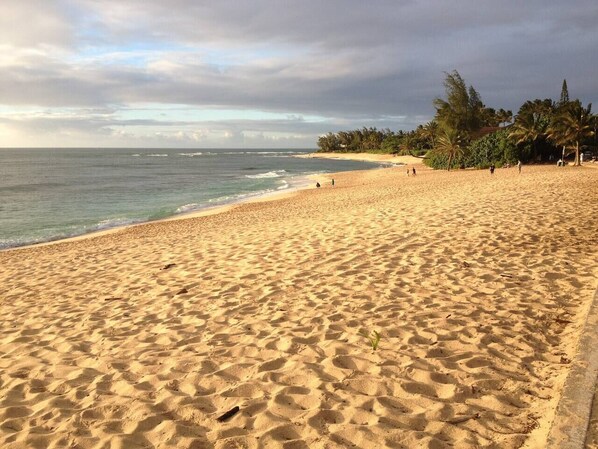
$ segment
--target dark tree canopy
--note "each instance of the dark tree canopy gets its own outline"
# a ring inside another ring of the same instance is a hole
[[[569,103],[569,96],[567,84],[566,79],[564,79],[563,82],[562,86],[560,99],[559,104],[559,106],[562,106],[568,103]]]
[[[320,151],[341,152],[366,152],[424,156],[424,162],[434,168],[483,167],[491,165],[513,164],[518,160],[525,162],[548,162],[574,153],[576,165],[580,163],[580,153],[588,151],[598,157],[598,116],[591,114],[591,104],[584,108],[579,100],[570,101],[566,79],[563,80],[560,99],[557,103],[551,99],[526,100],[515,116],[509,110],[486,107],[483,103],[480,95],[473,86],[468,86],[458,72],[455,70],[447,74],[444,83],[446,98],[436,98],[433,102],[437,112],[433,120],[410,131],[368,128],[330,133],[320,137],[318,143]]]

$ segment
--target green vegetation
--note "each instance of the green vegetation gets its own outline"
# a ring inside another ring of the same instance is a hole
[[[592,115],[591,110],[591,102],[585,109],[579,100],[574,101],[564,104],[555,111],[548,129],[547,134],[548,138],[557,145],[562,147],[570,153],[575,153],[575,158],[574,165],[580,165],[580,150],[582,145],[596,135],[597,117]]]
[[[574,165],[580,165],[580,152],[587,151],[598,156],[598,116],[591,114],[591,103],[585,108],[578,99],[570,101],[566,80],[563,81],[559,103],[549,99],[529,100],[523,103],[515,117],[511,111],[484,106],[480,95],[472,85],[468,87],[457,71],[447,73],[444,83],[446,98],[436,98],[433,102],[436,112],[433,120],[410,131],[392,131],[388,129],[364,128],[358,130],[329,133],[318,140],[319,152],[365,152],[420,156],[431,168],[444,169],[465,168],[469,167],[484,168],[492,164],[499,166],[521,162],[550,162],[574,154]]]
[[[424,128],[420,126],[416,131],[403,132],[405,131],[392,132],[388,129],[379,130],[376,128],[365,128],[349,131],[342,131],[335,133],[329,133],[319,138],[318,142],[319,152],[325,152],[358,153],[362,152],[404,155],[410,154],[415,155],[425,154],[432,147],[427,138],[423,136],[417,131]]]
[[[367,338],[370,345],[374,351],[378,348],[381,337],[380,333],[374,330],[373,330],[371,334],[369,334],[364,331],[363,331],[359,334]]]

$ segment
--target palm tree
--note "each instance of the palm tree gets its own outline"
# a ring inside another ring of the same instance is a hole
[[[462,133],[458,130],[452,128],[444,127],[437,140],[436,146],[434,150],[448,157],[448,161],[447,170],[450,171],[453,160],[463,155],[465,142]]]
[[[534,150],[534,156],[537,152],[537,141],[546,137],[548,125],[553,112],[553,106],[551,100],[536,100],[534,101],[528,101],[522,105],[516,117],[509,133],[509,137],[514,140],[516,144],[521,144],[531,142]]]
[[[580,160],[579,156],[581,143],[595,134],[593,127],[593,116],[591,112],[591,102],[585,109],[579,100],[575,100],[562,107],[559,112],[554,118],[548,131],[548,135],[551,140],[567,149],[569,153],[575,152],[575,158],[574,165],[580,165]]]
[[[436,139],[439,131],[438,121],[433,120],[428,122],[419,129],[419,133],[423,138],[429,142],[432,148],[434,148],[436,143]]]

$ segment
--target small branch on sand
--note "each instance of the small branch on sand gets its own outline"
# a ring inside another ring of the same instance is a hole
[[[555,318],[555,322],[559,324],[570,324],[573,322],[570,320],[558,318]]]
[[[462,423],[468,421],[472,419],[476,419],[476,420],[480,418],[480,414],[478,413],[474,413],[476,414],[470,415],[458,416],[444,421],[447,423],[452,424],[457,424]]]
[[[232,417],[237,413],[238,413],[240,409],[239,406],[234,407],[217,418],[215,419],[219,422],[224,422],[231,418]]]

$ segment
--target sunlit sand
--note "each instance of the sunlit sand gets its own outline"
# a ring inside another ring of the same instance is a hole
[[[434,172],[421,167],[415,176],[407,176],[404,167],[334,174],[335,188],[325,178],[321,187],[273,201],[243,204],[214,215],[142,225],[90,238],[0,253],[0,297],[2,308],[0,343],[0,446],[4,448],[56,447],[307,448],[412,448],[543,447],[596,284],[598,169],[525,165],[520,176],[515,169],[498,169],[492,177],[487,171]],[[376,351],[363,335],[375,331],[382,335]],[[233,416],[217,420],[229,410]]]

